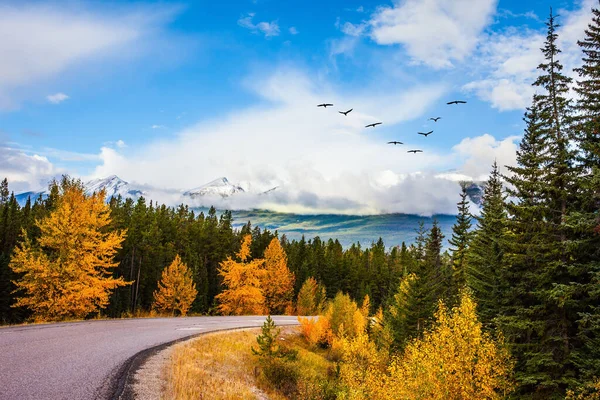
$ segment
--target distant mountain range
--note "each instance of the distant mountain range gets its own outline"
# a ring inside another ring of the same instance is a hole
[[[412,243],[416,235],[415,230],[421,220],[429,228],[434,218],[438,220],[445,238],[444,245],[448,246],[447,240],[451,237],[455,215],[437,215],[433,217],[424,217],[406,214],[358,215],[335,215],[331,214],[305,215],[282,213],[265,210],[233,210],[234,227],[238,228],[250,221],[252,225],[284,233],[289,239],[312,238],[319,235],[322,239],[334,238],[340,240],[343,246],[349,246],[353,243],[359,242],[367,245],[381,236],[387,245],[398,245],[403,242]],[[168,198],[206,212],[208,207],[220,199],[226,199],[250,193],[267,196],[278,190],[277,186],[265,191],[256,191],[249,188],[245,189],[240,184],[232,184],[225,176],[196,188],[184,191],[165,191],[135,186],[114,175],[103,179],[97,179],[86,182],[84,185],[87,195],[105,189],[107,202],[111,197],[119,196],[137,201],[141,196],[150,199]],[[483,183],[473,182],[467,185],[467,192],[472,203],[480,206],[483,192]],[[29,197],[33,200],[40,196],[44,198],[48,196],[47,190],[38,192],[27,192],[16,195],[17,201],[23,206]]]
[[[121,196],[123,199],[130,198],[136,201],[141,197],[151,197],[149,191],[132,185],[128,182],[123,180],[115,175],[102,179],[95,179],[84,183],[85,192],[89,195],[104,189],[106,194],[106,201],[108,201],[113,197]],[[184,202],[186,198],[192,200],[196,200],[205,197],[216,197],[225,198],[247,192],[241,186],[230,183],[226,177],[221,177],[201,186],[180,193]],[[15,196],[19,204],[24,205],[29,197],[33,201],[39,197],[46,198],[48,195],[48,190],[36,192],[31,191],[18,194]],[[278,188],[275,187],[263,192],[257,194],[264,194],[272,192]],[[169,194],[178,194],[175,190]]]
[[[237,184],[233,184],[225,177],[221,177],[203,185],[186,191],[171,191],[166,194],[179,196],[180,201],[191,206],[206,206],[206,204],[200,204],[202,198],[227,198],[249,192]],[[130,198],[136,202],[140,197],[152,198],[151,190],[140,187],[136,187],[114,175],[101,179],[96,179],[89,181],[84,184],[86,194],[90,195],[104,189],[106,194],[106,202],[112,198],[120,195],[123,199]],[[483,184],[479,182],[470,182],[467,187],[467,192],[472,203],[480,206],[483,193]],[[46,198],[48,195],[48,190],[37,192],[26,192],[15,195],[19,204],[24,205],[29,197],[33,201],[39,197]],[[268,190],[256,193],[254,194],[268,195],[279,188],[275,187]]]

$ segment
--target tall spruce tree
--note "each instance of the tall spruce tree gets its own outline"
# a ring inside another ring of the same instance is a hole
[[[579,301],[587,306],[580,314],[578,338],[582,341],[582,347],[576,351],[576,362],[581,371],[582,379],[592,379],[596,376],[600,376],[600,170],[600,10],[595,7],[592,11],[592,19],[586,30],[584,39],[578,42],[583,54],[583,65],[575,70],[579,76],[574,89],[578,95],[575,111],[574,124],[578,145],[581,150],[579,161],[581,168],[580,181],[579,210],[572,213],[567,221],[578,227],[580,238],[577,253],[578,268],[582,278]]]
[[[389,328],[393,338],[393,347],[398,350],[402,349],[410,339],[414,338],[429,326],[439,300],[445,295],[448,287],[446,268],[442,261],[441,251],[444,237],[436,219],[428,234],[425,235],[423,222],[419,224],[417,240],[418,245],[413,247],[415,254],[415,269],[401,280],[396,292],[390,300],[385,316],[385,324]],[[423,253],[420,258],[418,253]]]
[[[552,10],[547,23],[548,31],[542,52],[545,60],[539,65],[540,75],[534,84],[538,90],[526,115],[527,129],[517,156],[518,167],[509,168],[513,174],[508,180],[512,187],[509,192],[514,198],[508,208],[510,213],[507,258],[509,265],[501,274],[501,315],[496,321],[513,345],[513,354],[517,357],[516,378],[520,385],[520,395],[536,392],[536,396],[560,396],[566,388],[578,384],[578,371],[574,364],[573,349],[577,347],[575,321],[580,310],[573,283],[580,279],[573,267],[573,233],[566,221],[575,202],[577,171],[574,165],[575,155],[571,145],[570,110],[568,95],[570,79],[562,73],[562,66],[558,60],[557,26]]]
[[[449,241],[452,253],[452,285],[453,295],[458,295],[459,290],[465,286],[467,281],[467,260],[466,256],[472,235],[471,230],[472,224],[471,222],[472,218],[469,209],[469,201],[465,182],[461,186],[460,202],[457,203],[458,209],[458,213],[456,221],[452,229],[453,233]]]
[[[504,266],[504,241],[506,233],[507,218],[501,178],[496,161],[494,161],[489,179],[486,183],[483,196],[481,213],[477,220],[477,225],[467,255],[467,285],[472,291],[478,305],[478,313],[483,324],[489,324],[498,313],[498,303],[500,296],[500,287],[499,276]]]

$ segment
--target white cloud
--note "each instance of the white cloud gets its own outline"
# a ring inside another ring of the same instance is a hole
[[[365,31],[367,27],[367,23],[364,22],[359,24],[353,24],[349,22],[345,22],[341,27],[341,31],[347,35],[354,36],[361,36]]]
[[[484,181],[489,175],[492,162],[496,160],[501,173],[507,174],[506,165],[516,165],[516,153],[520,137],[512,136],[506,138],[502,140],[498,140],[488,133],[481,136],[473,138],[465,138],[458,144],[454,146],[452,150],[461,161],[460,173],[474,180]]]
[[[254,24],[252,20],[254,19],[255,13],[248,13],[246,17],[241,17],[238,21],[238,25],[245,28],[250,30],[254,33],[262,32],[265,37],[269,37],[278,36],[280,33],[280,29],[277,21],[267,22],[265,21]]]
[[[477,44],[480,33],[491,22],[491,18],[496,8],[497,0],[395,0],[393,7],[381,7],[372,15],[369,23],[371,27],[370,36],[377,43],[383,45],[401,44],[405,47],[408,54],[416,63],[423,63],[434,68],[442,68],[451,67],[454,61],[463,61],[473,50]]]
[[[479,48],[477,54],[472,61],[482,71],[484,78],[472,81],[463,86],[464,90],[473,92],[482,100],[490,102],[493,107],[501,111],[525,108],[531,101],[534,89],[531,85],[539,74],[537,67],[543,60],[543,56],[540,50],[545,39],[545,29],[539,30],[512,27],[502,32],[490,33]],[[581,7],[571,12],[563,10],[557,12],[560,16],[557,22],[561,25],[558,29],[558,44],[562,51],[559,58],[564,67],[564,72],[574,78],[573,68],[578,66],[581,61],[581,53],[576,41],[583,37],[584,31],[592,17],[590,10],[595,3],[591,0],[586,0],[581,3]]]
[[[151,11],[140,8],[128,7],[118,8],[118,12],[113,11],[87,10],[82,6],[61,8],[50,5],[12,3],[15,5],[0,5],[0,89],[0,110],[16,109],[24,96],[22,89],[55,77],[75,66],[100,56],[117,55],[117,51],[137,41],[146,34],[152,25],[165,18],[162,9],[156,8]]]
[[[155,124],[150,127],[153,129],[163,129],[167,127],[165,125],[161,125]]]
[[[293,35],[297,35],[299,32],[296,27],[290,27],[289,29],[289,33]]]
[[[58,104],[70,98],[69,97],[69,96],[61,92],[51,95],[49,95],[45,98],[51,103],[54,104]]]
[[[122,140],[119,140],[116,142],[116,146],[119,148],[123,148],[127,147],[126,143]]]
[[[34,191],[47,188],[47,182],[64,171],[57,168],[44,156],[37,154],[30,155],[20,149],[5,147],[0,147],[0,178],[6,177],[9,182],[9,189],[17,193],[28,191]]]
[[[426,214],[455,211],[459,185],[453,180],[438,176],[438,171],[456,167],[463,173],[479,178],[509,146],[490,137],[474,138],[460,144],[449,154],[444,154],[412,138],[403,138],[407,146],[386,146],[386,129],[424,115],[448,90],[442,85],[435,83],[391,90],[392,96],[370,88],[358,93],[340,93],[294,69],[284,69],[264,78],[250,77],[248,84],[263,100],[260,105],[219,116],[186,129],[173,138],[154,141],[144,146],[125,149],[103,148],[101,154],[102,164],[95,169],[94,176],[101,177],[116,174],[127,180],[156,187],[174,187],[180,189],[195,187],[221,176],[226,176],[233,182],[251,182],[253,187],[265,190],[279,185],[279,189],[268,196],[244,195],[219,202],[221,206],[235,208],[262,207],[278,211],[357,213],[399,212]],[[341,109],[353,107],[355,111],[343,118],[334,110],[315,107],[326,98]],[[364,124],[382,119],[386,123],[375,130],[364,130]],[[422,147],[425,153],[414,155],[405,153],[410,146]],[[479,162],[483,169],[474,169]]]

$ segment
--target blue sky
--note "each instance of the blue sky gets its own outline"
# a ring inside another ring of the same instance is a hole
[[[522,114],[531,96],[544,33],[544,21],[551,5],[560,15],[563,62],[569,72],[580,61],[576,40],[581,38],[595,1],[429,0],[365,1],[304,1],[246,0],[221,2],[194,1],[168,2],[4,1],[0,6],[0,164],[0,174],[9,178],[15,191],[39,189],[53,176],[67,173],[87,179],[116,174],[128,181],[148,187],[186,189],[223,176],[257,190],[277,186],[285,188],[277,199],[259,205],[283,211],[400,212],[448,212],[456,206],[456,179],[484,179],[492,160],[511,165],[522,129]],[[445,102],[457,98],[469,101],[465,106],[447,106]],[[386,146],[388,140],[403,140],[406,148]],[[333,109],[316,109],[316,103],[335,102]],[[425,149],[423,155],[406,154],[408,147]],[[384,121],[379,128],[364,130],[365,123]],[[434,129],[427,139],[415,132]],[[431,116],[443,116],[437,124],[426,120]],[[355,109],[345,118],[337,110]]]

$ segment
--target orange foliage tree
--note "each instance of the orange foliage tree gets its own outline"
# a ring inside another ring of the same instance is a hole
[[[269,245],[264,252],[264,266],[265,272],[262,283],[262,287],[265,300],[265,305],[267,313],[272,314],[280,314],[289,313],[293,306],[294,285],[295,279],[294,274],[291,273],[287,265],[287,257],[285,252],[277,238],[273,238]]]
[[[105,195],[103,191],[87,197],[80,181],[70,180],[64,177],[60,187],[61,193],[57,201],[56,207],[45,219],[35,222],[41,233],[37,243],[32,243],[23,230],[24,242],[15,251],[9,267],[20,276],[14,283],[17,287],[16,292],[21,294],[13,307],[28,307],[33,313],[33,320],[42,321],[82,318],[107,306],[110,295],[115,288],[129,284],[121,278],[113,278],[110,270],[118,265],[112,260],[124,239],[124,232],[111,232],[106,229],[111,222],[109,207],[104,203]]]
[[[215,297],[220,304],[218,308],[221,313],[225,315],[260,315],[265,313],[265,299],[261,287],[261,283],[264,278],[265,272],[263,266],[265,260],[261,259],[249,260],[250,256],[251,235],[248,234],[243,237],[240,250],[237,254],[238,261],[234,260],[229,256],[226,260],[220,263],[219,273],[223,280],[223,285],[227,288]]]
[[[186,315],[197,295],[197,290],[193,281],[192,272],[181,260],[178,254],[171,264],[162,271],[162,280],[158,283],[158,287],[154,294],[154,303],[153,308],[160,312],[169,313],[173,314],[177,311],[182,315]]]

